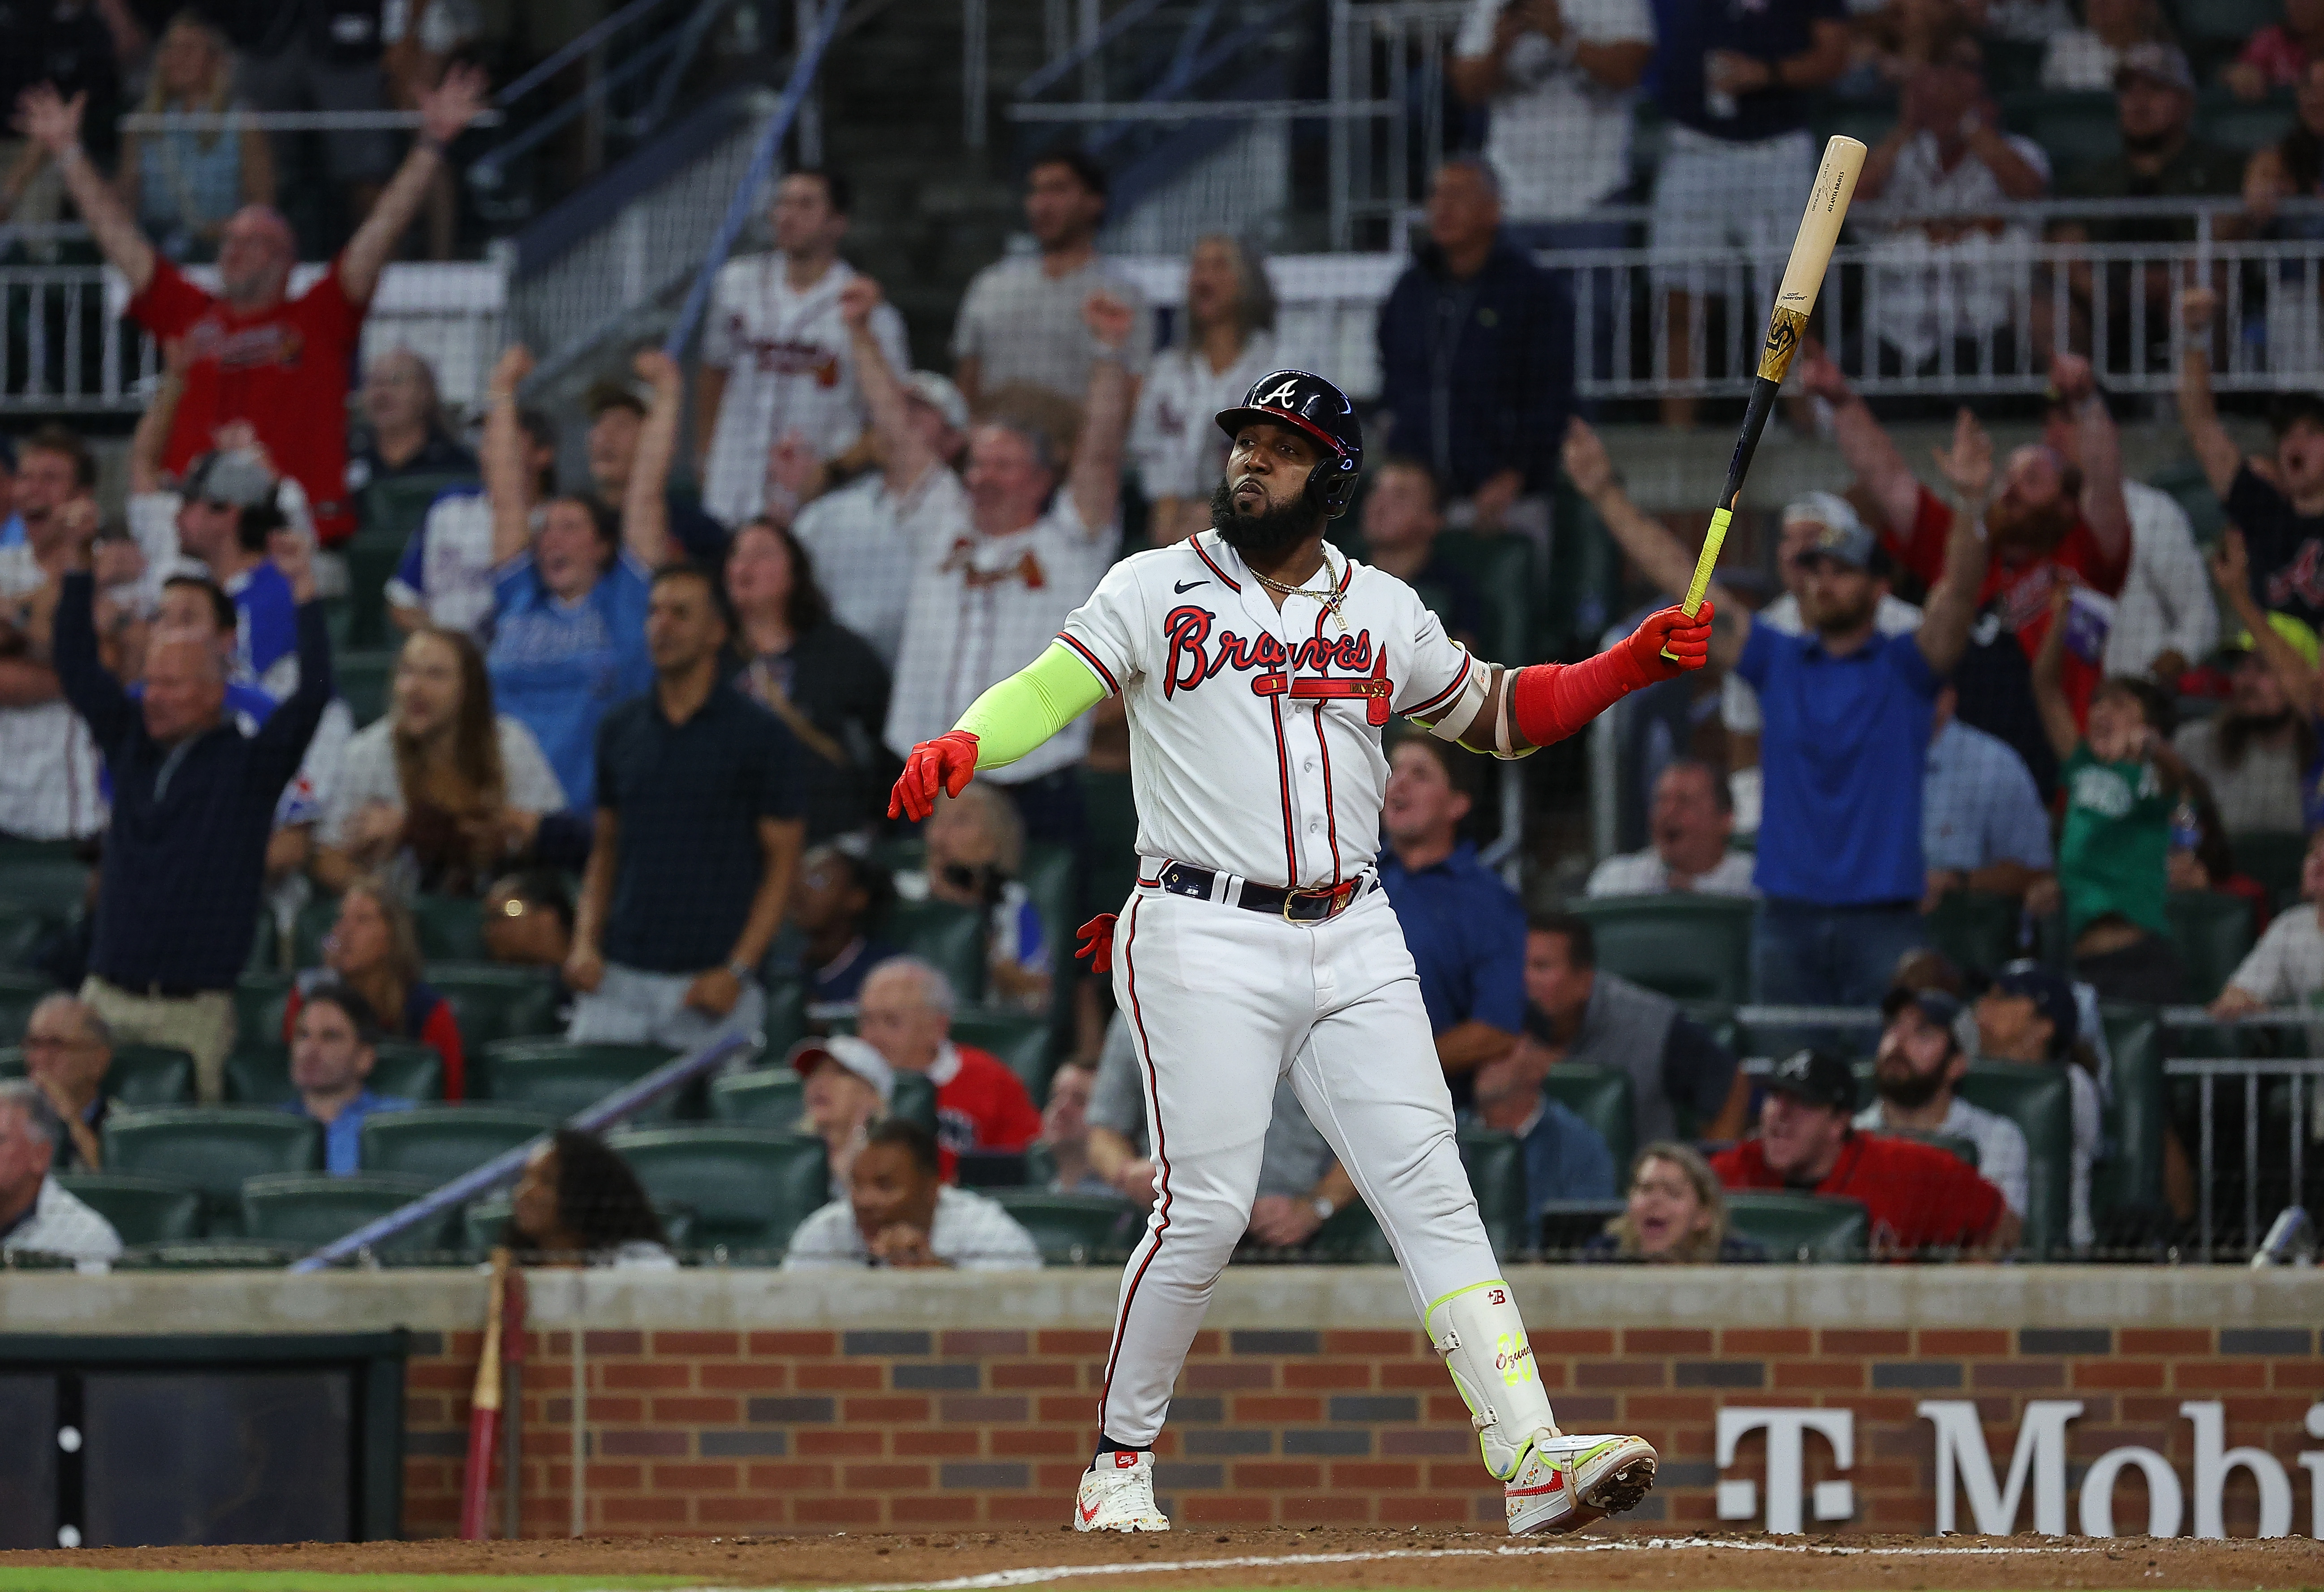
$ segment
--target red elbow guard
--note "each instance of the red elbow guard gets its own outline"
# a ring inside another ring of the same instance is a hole
[[[1537,664],[1517,670],[1511,703],[1513,722],[1520,734],[1534,746],[1549,746],[1577,732],[1641,682],[1631,680],[1628,650],[1619,647],[1576,664]]]

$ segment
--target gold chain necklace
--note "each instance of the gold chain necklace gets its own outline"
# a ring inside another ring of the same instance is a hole
[[[1343,594],[1337,589],[1335,580],[1320,590],[1279,583],[1251,567],[1250,574],[1266,588],[1284,597],[1299,596],[1316,601],[1329,612],[1343,634],[1349,630],[1340,608]],[[1331,575],[1329,557],[1324,556],[1322,569],[1328,578]]]

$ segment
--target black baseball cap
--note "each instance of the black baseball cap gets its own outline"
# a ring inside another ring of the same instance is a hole
[[[1885,1020],[1892,1021],[1907,1008],[1916,1009],[1924,1019],[1936,1026],[1949,1030],[1963,1008],[1960,1001],[1945,990],[1935,989],[1914,989],[1900,986],[1887,990],[1880,1007]]]
[[[1999,994],[2031,999],[2039,1014],[2052,1022],[2052,1055],[2064,1055],[2079,1035],[2080,1010],[2070,984],[2062,977],[2030,961],[2009,964],[1996,979],[1991,989]]]
[[[1819,1049],[1803,1049],[1778,1062],[1766,1081],[1767,1090],[1844,1112],[1853,1112],[1857,1100],[1857,1081],[1850,1063],[1832,1053]]]

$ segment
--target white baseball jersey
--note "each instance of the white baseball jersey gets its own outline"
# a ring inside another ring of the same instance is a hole
[[[922,537],[890,699],[885,741],[900,758],[917,743],[945,733],[984,690],[1034,661],[1047,649],[1060,625],[1090,595],[1116,548],[1117,527],[1084,527],[1069,490],[1058,490],[1048,511],[1031,525],[1001,537],[981,534],[973,525],[967,492],[953,471],[938,469],[912,520]],[[1086,752],[1091,725],[1084,715],[1023,759],[982,777],[1004,785],[1028,782],[1079,761]]]
[[[731,527],[761,511],[770,446],[785,433],[796,432],[825,459],[843,452],[858,439],[867,417],[854,373],[850,334],[838,311],[839,292],[856,274],[843,262],[835,262],[820,280],[803,291],[793,290],[786,281],[784,255],[770,253],[728,262],[715,277],[711,308],[706,319],[702,362],[726,372],[727,380],[705,471],[705,508]],[[871,329],[891,369],[900,376],[911,369],[903,323],[894,306],[883,303],[872,312]]]
[[[1327,549],[1326,566],[1305,584],[1338,592],[1337,616],[1317,597],[1286,596],[1279,611],[1238,554],[1213,529],[1181,544],[1140,553],[1115,566],[1066,624],[1060,637],[1128,707],[1140,852],[1226,870],[1268,885],[1326,886],[1356,877],[1375,860],[1388,768],[1381,738],[1391,714],[1425,715],[1454,703],[1482,665],[1447,636],[1440,621],[1405,582]]]
[[[1251,336],[1234,363],[1223,373],[1214,371],[1200,347],[1185,343],[1157,356],[1139,391],[1139,400],[1127,445],[1148,498],[1205,499],[1221,478],[1228,454],[1228,439],[1214,420],[1218,411],[1239,405],[1253,382],[1277,367],[1274,338],[1261,332]]]

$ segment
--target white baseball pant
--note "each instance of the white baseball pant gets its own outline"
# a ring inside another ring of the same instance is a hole
[[[1418,1317],[1434,1300],[1500,1275],[1458,1152],[1452,1110],[1410,954],[1386,894],[1375,886],[1333,920],[1301,925],[1242,908],[1139,888],[1121,916],[1113,954],[1116,999],[1131,1024],[1144,1080],[1157,1199],[1124,1275],[1099,1413],[1104,1435],[1125,1446],[1151,1447],[1165,1420],[1173,1387],[1217,1280],[1249,1223],[1275,1087],[1287,1069],[1299,1101],[1344,1165],[1392,1244]]]

